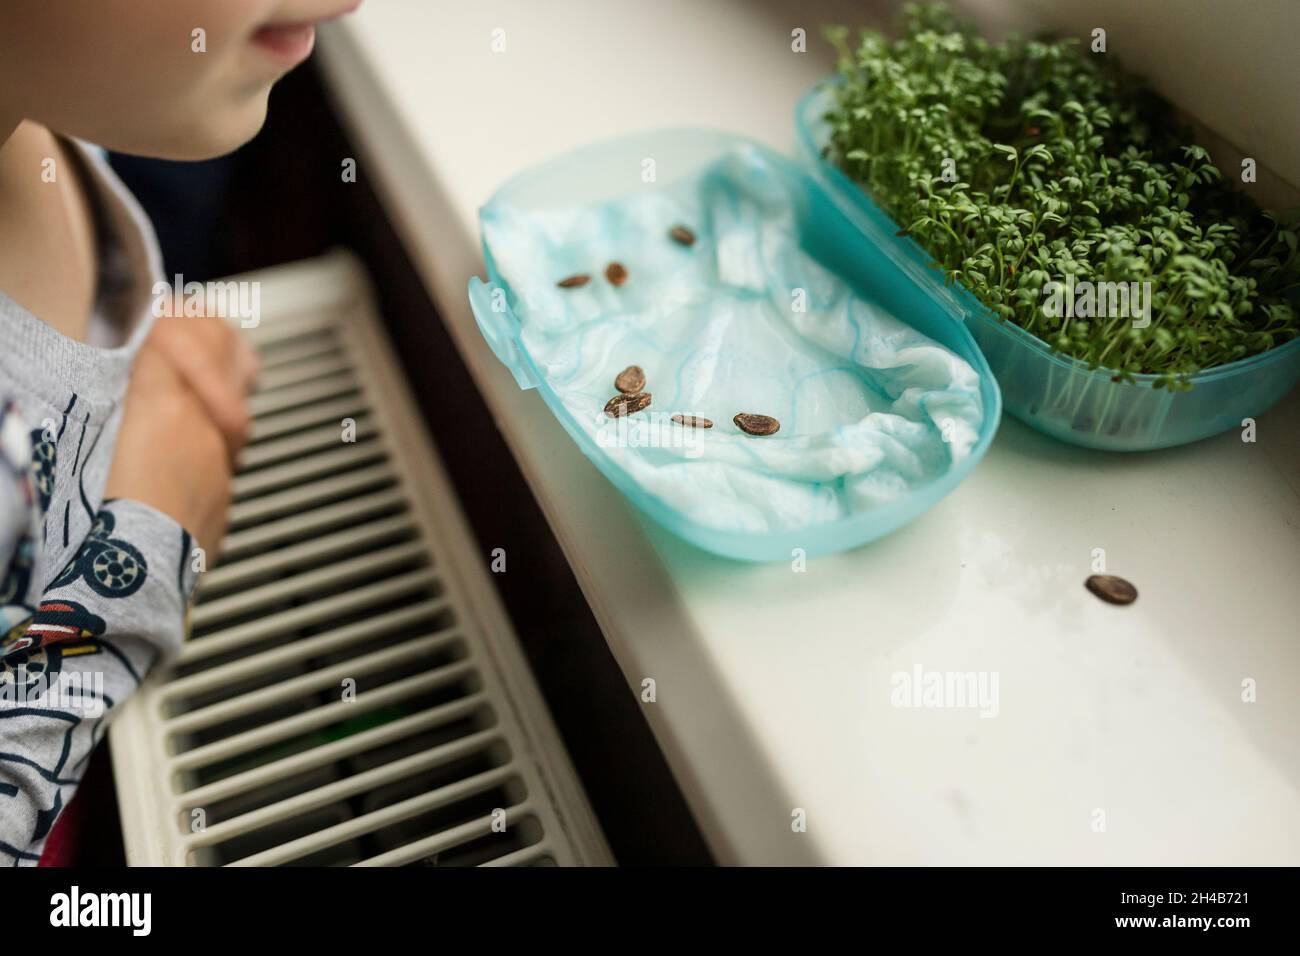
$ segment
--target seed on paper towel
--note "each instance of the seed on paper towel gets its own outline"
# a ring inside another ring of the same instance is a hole
[[[590,280],[589,274],[576,274],[560,280],[557,284],[560,288],[575,288],[585,286]]]
[[[641,392],[633,394],[620,394],[610,399],[606,405],[604,411],[607,416],[611,418],[623,417],[643,410],[650,405],[652,397],[650,393]]]
[[[608,281],[613,285],[617,287],[625,283],[628,277],[627,269],[620,262],[611,262],[607,267],[605,271],[605,275]]]
[[[692,246],[696,240],[695,234],[685,226],[677,225],[672,228],[669,233],[670,237],[676,242],[684,246]]]
[[[642,392],[646,383],[645,375],[640,366],[632,365],[622,371],[615,379],[615,386],[618,391],[630,395]]]
[[[1126,579],[1113,575],[1092,575],[1086,579],[1085,584],[1086,588],[1102,600],[1112,604],[1125,605],[1133,603],[1138,595],[1137,589]]]
[[[733,420],[737,427],[749,434],[759,436],[767,436],[776,433],[780,427],[779,421],[769,416],[750,413],[741,413],[734,416]]]
[[[671,416],[671,421],[687,427],[704,428],[713,428],[713,422],[709,419],[701,416],[678,414]]]

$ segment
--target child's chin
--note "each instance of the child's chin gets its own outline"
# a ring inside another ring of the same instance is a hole
[[[163,159],[186,161],[200,161],[219,157],[235,151],[257,135],[264,123],[267,112],[267,102],[264,96],[237,111],[223,115],[215,114],[195,118],[196,122],[168,132],[165,136],[152,141],[133,144],[119,151]]]

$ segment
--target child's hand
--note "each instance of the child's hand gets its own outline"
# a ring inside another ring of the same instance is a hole
[[[149,340],[166,357],[203,402],[222,435],[232,462],[247,442],[251,421],[245,402],[258,372],[258,359],[253,349],[239,333],[224,320],[212,316],[182,317],[162,316],[157,321]]]
[[[214,555],[224,533],[231,490],[231,462],[224,437],[198,393],[190,387],[151,336],[137,356],[125,402],[124,414],[105,490],[105,498],[127,498],[147,504],[172,517],[190,532],[209,555]]]

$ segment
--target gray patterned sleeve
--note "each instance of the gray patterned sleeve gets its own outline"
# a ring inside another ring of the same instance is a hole
[[[0,666],[0,864],[34,865],[53,824],[75,790],[91,751],[102,737],[115,710],[132,693],[152,665],[177,651],[183,637],[185,613],[197,575],[190,568],[191,537],[171,518],[141,503],[121,499],[105,503],[97,513],[91,532],[66,568],[48,585],[21,633],[7,642]]]

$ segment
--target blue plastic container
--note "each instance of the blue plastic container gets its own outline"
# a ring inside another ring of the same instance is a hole
[[[511,308],[493,311],[492,286],[504,288],[508,304],[516,300],[484,244],[488,284],[475,277],[469,283],[470,304],[485,339],[522,388],[535,388],[583,452],[630,501],[662,526],[705,550],[732,558],[754,561],[788,561],[797,547],[810,556],[849,549],[880,537],[924,513],[957,485],[982,460],[1000,421],[1001,400],[995,380],[972,336],[928,286],[915,282],[894,255],[847,217],[823,183],[803,165],[739,136],[708,130],[669,130],[630,136],[580,149],[518,174],[492,198],[527,210],[602,203],[629,193],[629,170],[638,171],[643,157],[654,156],[661,186],[693,175],[737,146],[748,145],[761,152],[794,188],[801,247],[824,266],[839,274],[854,288],[968,362],[980,377],[984,419],[971,455],[933,481],[874,508],[828,523],[785,531],[758,533],[724,531],[699,525],[641,488],[578,424],[539,371],[520,340],[520,323]]]
[[[1047,343],[1013,323],[1002,321],[961,284],[945,285],[943,271],[929,266],[932,259],[913,239],[896,235],[901,227],[874,203],[865,190],[822,154],[830,136],[824,117],[834,103],[833,80],[818,84],[803,97],[796,110],[798,147],[845,211],[873,244],[883,249],[916,284],[923,286],[950,320],[964,324],[978,343],[999,383],[1007,411],[1035,429],[1072,444],[1114,451],[1142,451],[1185,444],[1242,426],[1243,419],[1260,416],[1300,381],[1300,339],[1248,358],[1203,371],[1191,377],[1192,390],[1175,392],[1155,387],[1156,375],[1138,375],[1135,382],[1112,382],[1113,371],[1089,369],[1085,363],[1054,351]]]

